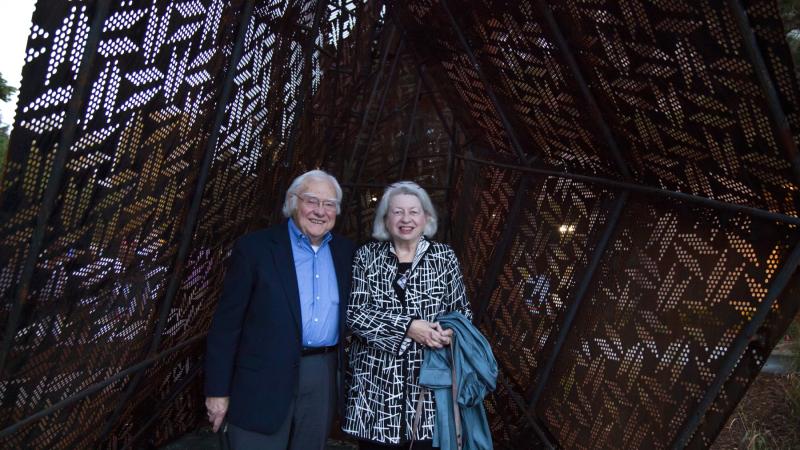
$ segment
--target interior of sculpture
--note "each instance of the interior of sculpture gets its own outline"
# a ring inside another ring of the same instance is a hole
[[[160,446],[203,425],[203,343],[217,302],[233,241],[246,232],[278,221],[288,182],[304,171],[319,167],[337,176],[345,192],[337,230],[361,243],[369,239],[374,209],[387,183],[413,179],[430,193],[441,216],[437,239],[451,244],[459,257],[476,323],[491,343],[500,368],[497,389],[484,402],[497,448],[709,448],[800,307],[799,279],[794,272],[800,260],[800,88],[775,0],[681,1],[465,0],[40,0],[34,14],[14,127],[0,187],[0,324],[0,441],[4,448],[134,448]]]

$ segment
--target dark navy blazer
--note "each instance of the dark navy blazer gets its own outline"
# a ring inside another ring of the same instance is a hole
[[[238,240],[233,249],[222,292],[207,339],[205,394],[209,397],[231,397],[226,420],[244,429],[265,434],[275,433],[284,421],[295,391],[302,348],[302,321],[296,274],[289,235],[288,222],[248,234]],[[339,289],[339,323],[340,337],[344,328],[346,307],[350,290],[352,257],[355,249],[353,241],[335,234],[329,242]]]

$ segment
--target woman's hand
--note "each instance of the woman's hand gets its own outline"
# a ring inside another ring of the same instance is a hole
[[[417,319],[412,321],[407,332],[407,336],[419,344],[432,348],[440,349],[450,344],[451,338],[453,331],[449,329],[443,330],[440,324],[426,321],[426,320]]]
[[[445,329],[441,327],[440,323],[434,321],[433,325],[437,331],[439,331],[446,340],[445,344],[443,345],[450,345],[453,334],[454,333],[452,329]]]

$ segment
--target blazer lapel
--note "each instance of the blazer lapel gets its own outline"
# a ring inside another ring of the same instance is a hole
[[[301,341],[302,342],[301,312],[298,286],[294,260],[291,248],[291,242],[289,237],[288,222],[284,222],[284,226],[278,228],[277,233],[273,237],[274,250],[273,252],[274,262],[279,279],[284,289],[291,313]]]
[[[351,272],[350,271],[352,255],[346,250],[347,246],[343,245],[343,241],[334,234],[330,242],[332,255],[334,263],[334,267],[336,274],[339,297],[339,327],[340,333],[344,330],[345,318],[347,304],[349,300],[349,291],[348,287],[350,283]]]
[[[345,250],[341,245],[341,240],[334,235],[330,242],[336,275],[338,288],[340,297],[340,303],[345,302],[346,304],[346,297],[348,293],[346,287],[349,283],[349,267],[351,263],[350,259],[352,255],[347,255]]]

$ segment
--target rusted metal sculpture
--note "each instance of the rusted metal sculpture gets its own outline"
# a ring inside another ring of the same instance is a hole
[[[201,425],[203,338],[216,302],[230,245],[244,231],[276,220],[286,183],[303,170],[320,166],[336,174],[346,189],[342,232],[366,240],[374,206],[386,182],[412,178],[428,189],[442,214],[442,236],[457,248],[479,325],[494,346],[501,369],[499,388],[487,401],[494,438],[499,448],[708,448],[800,306],[796,270],[800,257],[800,157],[798,151],[800,91],[774,0],[639,2],[409,0],[405,2],[256,0],[40,1],[34,14],[15,123],[0,191],[0,324],[0,441],[3,447],[133,447],[162,444]]]

